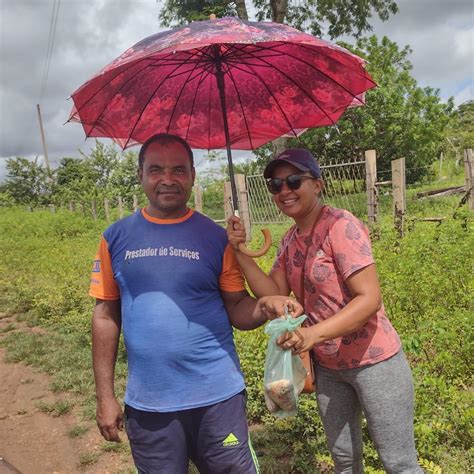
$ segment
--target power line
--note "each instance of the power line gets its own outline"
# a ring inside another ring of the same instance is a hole
[[[54,46],[56,30],[57,23],[60,5],[60,0],[54,0],[52,12],[50,20],[50,25],[47,48],[44,67],[39,102],[41,102],[45,92],[47,84],[52,55]]]

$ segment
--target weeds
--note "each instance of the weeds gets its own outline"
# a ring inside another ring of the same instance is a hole
[[[83,436],[88,430],[87,426],[81,425],[77,425],[69,429],[67,433],[70,438],[78,438]]]
[[[67,400],[60,400],[50,403],[41,401],[37,403],[37,407],[41,412],[49,414],[54,417],[59,417],[70,413],[75,404]]]

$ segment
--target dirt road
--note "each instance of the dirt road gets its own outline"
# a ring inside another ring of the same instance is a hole
[[[73,413],[57,417],[41,412],[38,406],[39,402],[51,403],[60,400],[74,399],[71,394],[54,394],[49,389],[50,380],[48,376],[32,368],[22,364],[5,363],[5,350],[0,347],[0,474],[19,472],[23,474],[76,473],[128,473],[133,472],[130,456],[124,453],[102,452],[103,440],[98,433],[94,423],[80,421],[78,416]],[[69,430],[79,424],[89,428],[83,436],[74,439],[68,435]],[[0,331],[13,322],[11,317],[2,317],[0,321]],[[6,336],[1,331],[0,338]]]

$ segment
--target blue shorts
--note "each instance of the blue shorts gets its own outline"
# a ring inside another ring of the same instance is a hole
[[[193,409],[164,413],[140,411],[129,406],[125,407],[125,425],[134,461],[139,473],[187,474],[189,461],[191,458],[201,474],[258,474],[258,463],[249,438],[245,407],[246,395],[244,391],[227,400],[208,406]]]

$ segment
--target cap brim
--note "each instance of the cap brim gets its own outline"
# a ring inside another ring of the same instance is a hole
[[[281,158],[279,159],[273,160],[268,163],[264,170],[263,175],[266,179],[270,178],[272,173],[276,167],[284,163],[290,164],[292,166],[302,171],[307,172],[311,170],[306,166],[302,164],[293,162],[289,160],[283,159],[285,158]]]

